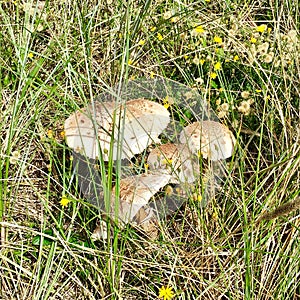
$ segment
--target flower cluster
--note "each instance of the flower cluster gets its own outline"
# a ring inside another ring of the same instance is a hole
[[[232,110],[236,110],[240,113],[246,116],[250,115],[251,110],[251,106],[254,102],[253,98],[250,98],[250,92],[248,91],[243,91],[242,93],[241,91],[241,96],[242,100],[238,101],[239,102],[238,106],[232,105],[231,106],[226,102],[221,103],[221,99],[216,100],[218,116],[220,118],[222,118],[227,117],[231,107]]]
[[[296,57],[299,59],[300,44],[300,40],[299,36],[296,31],[297,30],[291,30],[286,33],[288,34],[281,33],[280,36],[282,46],[282,50],[279,57],[278,58],[275,63],[275,66],[279,66],[281,64],[284,66],[291,65]]]
[[[184,66],[184,70],[190,73],[194,81],[192,86],[199,89],[205,89],[209,86],[216,90],[223,86],[224,79],[228,80],[230,76],[234,77],[236,71],[248,72],[248,69],[259,65],[259,70],[268,70],[293,64],[300,49],[299,37],[296,30],[290,30],[284,33],[279,32],[277,28],[273,27],[273,23],[263,23],[258,21],[241,19],[238,15],[233,15],[225,20],[212,12],[209,18],[200,14],[197,18],[185,18],[180,10],[174,6],[154,18],[156,26],[150,25],[147,29],[147,36],[139,36],[131,54],[138,57],[133,59],[135,67],[139,67],[139,55],[151,42],[160,45],[164,53],[171,53],[171,59],[167,59],[168,64],[181,66],[180,61]],[[233,100],[222,100],[217,104],[218,116],[222,118],[228,116],[229,112],[234,110],[238,113],[246,116],[251,113],[254,101],[245,95],[245,90],[239,99]],[[181,46],[176,48],[171,41],[176,40]],[[167,108],[170,104],[165,100],[164,104]],[[153,70],[149,70],[150,77],[154,74]]]

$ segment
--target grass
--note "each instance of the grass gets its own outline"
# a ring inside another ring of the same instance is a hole
[[[299,119],[299,47],[299,4],[294,1],[253,2],[249,1],[188,1],[130,2],[88,1],[37,1],[28,1],[25,6],[19,1],[0,1],[0,95],[1,99],[0,152],[1,298],[9,299],[157,299],[161,286],[172,287],[176,299],[299,299],[299,188],[300,184]],[[72,177],[70,153],[61,135],[64,121],[70,114],[116,84],[136,78],[162,76],[198,89],[201,96],[219,116],[221,121],[232,129],[237,139],[235,156],[227,162],[229,173],[220,192],[214,195],[205,209],[190,200],[160,226],[160,236],[153,242],[137,229],[129,226],[123,232],[115,228],[112,238],[106,242],[94,242],[90,239],[99,212],[82,198]],[[59,204],[63,195],[72,201],[64,208]]]

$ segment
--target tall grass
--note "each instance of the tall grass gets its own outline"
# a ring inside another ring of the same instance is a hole
[[[299,5],[297,1],[274,2],[229,1],[135,2],[85,1],[67,1],[27,1],[24,6],[20,1],[0,1],[0,94],[1,98],[0,123],[0,209],[1,243],[0,259],[1,297],[6,299],[157,299],[161,286],[171,286],[175,292],[175,299],[299,299],[299,204],[276,214],[266,216],[281,205],[298,200],[300,183],[299,120]],[[88,104],[100,93],[121,82],[140,77],[150,78],[156,74],[175,80],[195,88],[208,104],[234,132],[238,142],[234,157],[227,162],[230,176],[223,183],[222,190],[213,197],[205,209],[192,199],[160,225],[160,237],[152,242],[136,228],[129,226],[122,231],[115,228],[110,240],[93,242],[91,238],[99,211],[81,198],[72,173],[72,158],[61,134],[64,121],[75,110]],[[64,194],[71,202],[63,208],[59,202]],[[257,31],[257,27],[265,23],[267,27],[263,32]],[[250,96],[243,98],[240,92],[249,92]],[[221,38],[223,42],[216,42],[215,37]]]

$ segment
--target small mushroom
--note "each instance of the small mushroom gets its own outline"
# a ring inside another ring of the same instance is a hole
[[[196,153],[200,151],[204,158],[208,158],[214,161],[225,159],[231,157],[233,152],[234,146],[236,141],[231,131],[224,125],[218,122],[214,121],[210,121],[206,120],[208,121],[196,122],[191,124],[184,128],[180,134],[180,138],[179,139],[181,143],[187,144],[189,148],[192,153]]]
[[[98,220],[95,228],[91,236],[91,239],[94,241],[105,239],[109,238],[108,237],[108,233],[107,230],[108,230],[106,221],[104,220]]]
[[[138,212],[143,206],[147,205],[152,196],[153,196],[162,188],[170,182],[171,176],[166,174],[142,174],[138,175],[132,176],[120,180],[119,195],[118,199],[116,196],[116,187],[113,188],[112,193],[111,209],[110,214],[113,218],[120,221],[125,224],[131,222]]]
[[[194,171],[198,170],[199,168],[197,161],[193,160],[192,155],[187,146],[183,144],[176,144],[169,143],[160,145],[151,151],[148,157],[147,162],[152,173],[158,173],[172,175],[170,183],[180,183],[184,182],[191,183],[195,181]]]
[[[76,151],[93,159],[99,158],[101,153],[104,161],[109,161],[111,145],[113,143],[112,152],[112,160],[127,158],[129,159],[136,154],[141,153],[150,143],[159,141],[158,137],[167,126],[170,120],[168,110],[160,104],[146,99],[134,99],[122,104],[117,105],[111,102],[96,102],[88,107],[74,113],[65,122],[65,131],[66,141],[69,147]]]

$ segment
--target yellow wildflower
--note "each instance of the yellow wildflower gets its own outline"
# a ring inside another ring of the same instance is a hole
[[[154,26],[150,28],[150,31],[153,32],[156,30],[156,27]]]
[[[171,23],[175,23],[179,21],[179,17],[177,16],[173,16],[170,20]]]
[[[159,291],[159,298],[163,298],[163,300],[169,300],[173,298],[174,297],[174,293],[171,287],[166,287],[162,286]]]
[[[263,91],[260,89],[256,89],[256,91],[255,89],[256,93],[261,93]]]
[[[164,105],[166,103],[167,103],[171,105],[175,103],[175,100],[171,97],[167,95],[163,100]]]
[[[205,62],[205,59],[200,59],[199,62],[202,66]]]
[[[214,72],[210,74],[210,78],[212,79],[216,79],[217,75],[218,74]]]
[[[217,212],[214,212],[212,215],[212,219],[215,221],[219,220],[218,219],[218,215]]]
[[[128,61],[128,65],[132,65],[133,63],[133,62],[130,58]]]
[[[138,43],[139,47],[140,46],[144,45],[146,41],[144,40],[140,40]]]
[[[214,65],[214,70],[217,71],[221,70],[221,64],[222,63],[218,62]]]
[[[220,44],[222,44],[222,38],[218,36],[215,36],[214,38],[214,42]]]
[[[166,159],[168,158],[164,159],[163,158],[162,163],[168,165],[172,165],[173,160],[171,159]]]
[[[28,52],[28,58],[32,59],[34,55],[31,51],[29,54]]]
[[[164,40],[163,39],[163,35],[162,37],[161,33],[157,33],[157,39],[160,41]]]
[[[262,33],[266,31],[267,27],[267,25],[266,24],[262,24],[262,25],[256,27],[256,31]]]
[[[54,134],[53,136],[53,130],[49,129],[47,132],[48,139],[49,137],[50,139],[53,138]]]
[[[150,77],[152,80],[155,76],[155,74],[152,70],[150,73]]]
[[[250,42],[254,44],[255,42],[256,44],[257,40],[255,37],[251,37]]]
[[[239,56],[237,55],[235,55],[233,59],[234,61],[238,61],[239,60]]]
[[[195,30],[196,32],[201,33],[205,32],[205,31],[202,26],[203,25],[200,25],[196,27]]]
[[[202,28],[204,27],[200,25],[196,27],[195,27],[192,32],[193,35],[196,35],[204,33],[206,31]]]
[[[70,201],[66,196],[62,196],[61,201],[60,199],[60,203],[62,207],[66,207]]]

